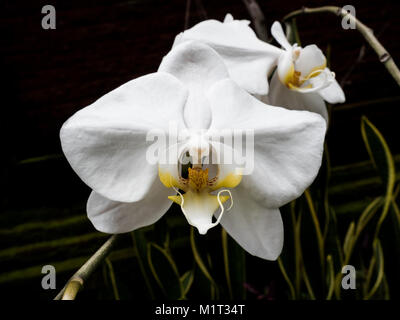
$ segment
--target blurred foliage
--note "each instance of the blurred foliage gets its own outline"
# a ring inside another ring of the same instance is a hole
[[[291,223],[293,232],[292,243],[286,242],[279,264],[288,286],[291,299],[388,299],[391,295],[398,296],[396,290],[399,280],[396,270],[399,270],[399,255],[398,255],[400,223],[398,207],[395,200],[398,194],[398,177],[395,172],[394,159],[381,133],[367,118],[363,117],[361,121],[361,130],[363,139],[379,179],[379,192],[363,201],[363,210],[353,210],[360,205],[349,202],[339,207],[331,204],[330,199],[331,176],[345,168],[330,169],[327,148],[325,154],[325,161],[317,179],[302,197],[282,208],[282,214],[285,220],[286,233],[288,233],[287,224]],[[343,290],[341,283],[344,275],[342,268],[346,265],[353,265],[357,271],[356,278],[357,282],[355,290],[349,289]],[[359,183],[354,183],[353,188],[357,189],[357,185],[364,186],[360,179]],[[368,178],[369,185],[375,184],[375,179]],[[301,250],[304,245],[315,250]],[[361,166],[356,166],[354,172],[358,171]],[[344,187],[344,193],[351,191]],[[388,262],[384,264],[386,255]],[[397,189],[393,188],[397,182]]]

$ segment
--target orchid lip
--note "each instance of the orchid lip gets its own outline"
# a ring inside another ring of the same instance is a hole
[[[219,215],[215,222],[212,222],[212,217],[215,210],[212,210],[208,212],[203,212],[202,216],[193,217],[193,213],[189,213],[185,207],[185,198],[182,194],[178,189],[174,187],[174,189],[179,195],[180,199],[180,203],[181,209],[189,224],[197,228],[200,234],[205,235],[209,229],[213,228],[219,224],[224,214],[225,208],[223,204],[227,199],[231,200],[230,206],[225,211],[229,211],[233,206],[233,198],[230,190],[226,189],[220,190],[217,194],[216,199],[221,210]],[[226,192],[230,195],[226,196],[221,200],[221,193]],[[171,199],[176,197],[170,197]],[[172,201],[176,201],[175,199]]]
[[[160,167],[159,174],[161,182],[167,187],[173,188],[177,195],[173,196],[169,196],[169,199],[179,205],[189,224],[197,228],[200,234],[204,234],[211,228],[219,224],[225,212],[230,210],[233,205],[233,199],[231,191],[227,188],[234,188],[240,183],[241,177],[241,171],[234,167],[227,165],[218,162],[220,155],[213,159],[218,150],[211,144],[204,145],[205,141],[200,139],[196,141],[204,144],[197,144],[198,147],[191,143],[182,148],[177,165],[173,165],[166,167]],[[223,204],[230,199],[231,201],[230,206],[226,209]],[[214,215],[217,211],[221,211],[214,222],[212,221]],[[185,156],[187,161],[181,161]],[[212,163],[215,159],[218,163]],[[226,193],[229,195],[222,195]]]

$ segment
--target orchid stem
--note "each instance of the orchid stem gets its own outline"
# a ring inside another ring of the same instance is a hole
[[[268,35],[266,25],[265,17],[259,5],[256,0],[243,0],[244,3],[252,19],[256,33],[259,39],[264,40],[262,41],[268,42]]]
[[[53,300],[74,300],[77,294],[91,275],[96,269],[105,259],[109,254],[113,248],[119,235],[113,235],[97,250],[95,254],[91,256],[87,262],[74,274],[64,287],[57,295]]]
[[[400,71],[391,56],[374,35],[373,30],[368,27],[347,11],[339,7],[335,6],[322,6],[324,7],[311,8],[303,7],[302,9],[294,11],[285,16],[283,19],[285,21],[300,15],[305,14],[309,14],[329,12],[341,17],[348,17],[349,21],[355,24],[356,28],[362,35],[379,57],[380,62],[384,64],[384,65],[400,87]]]

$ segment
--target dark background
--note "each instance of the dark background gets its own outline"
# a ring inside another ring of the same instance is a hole
[[[8,154],[13,154],[17,160],[45,154],[60,152],[58,134],[61,125],[72,114],[112,89],[131,79],[157,70],[160,60],[169,50],[175,35],[183,30],[185,22],[186,0],[145,0],[123,1],[111,0],[89,1],[52,1],[57,13],[57,30],[45,30],[41,28],[41,9],[48,1],[18,1],[2,1],[0,9],[2,92],[2,127]],[[366,157],[366,153],[360,151],[359,119],[362,112],[370,117],[386,136],[396,138],[397,120],[393,115],[399,101],[398,88],[376,56],[373,50],[366,45],[358,31],[341,29],[340,20],[331,13],[298,17],[297,22],[303,44],[317,43],[325,52],[329,44],[331,49],[331,69],[335,71],[338,80],[344,84],[347,100],[345,106],[336,106],[333,116],[331,153],[335,163],[341,164]],[[396,61],[400,61],[399,22],[400,2],[380,0],[376,1],[354,1],[349,3],[356,7],[356,16],[373,30]],[[189,27],[206,18],[223,19],[226,13],[230,11],[236,19],[250,19],[242,0],[197,1],[191,0]],[[265,15],[268,26],[291,11],[306,6],[319,6],[324,4],[345,5],[347,1],[272,1],[258,1]],[[366,47],[362,60],[358,61],[362,46]],[[397,148],[395,141],[389,140],[391,148]],[[343,112],[349,105],[353,108],[350,112]]]
[[[0,1],[1,141],[1,175],[0,256],[0,283],[15,288],[15,283],[37,285],[37,266],[64,258],[79,258],[65,268],[66,274],[60,283],[104,241],[105,235],[97,234],[85,217],[84,206],[89,190],[75,175],[61,155],[59,132],[61,125],[75,112],[91,103],[104,94],[133,78],[156,71],[162,58],[169,50],[175,35],[184,30],[187,1],[168,0],[32,1]],[[394,155],[400,153],[398,112],[400,97],[398,86],[357,31],[342,29],[339,18],[331,13],[299,16],[297,23],[303,45],[315,43],[325,52],[330,48],[331,68],[344,89],[347,100],[345,104],[333,106],[329,139],[329,147],[333,167],[365,160],[369,157],[361,140],[360,125],[361,115],[365,115],[382,131]],[[356,17],[373,29],[381,42],[396,61],[400,63],[399,21],[400,1],[323,1],[259,0],[268,26],[288,13],[303,6],[342,5],[351,4],[356,8]],[[187,23],[191,26],[206,18],[222,20],[228,11],[237,19],[251,19],[242,0],[192,0]],[[57,16],[57,30],[43,30],[41,8],[47,4],[55,5]],[[42,233],[40,223],[77,217],[77,221],[68,223],[68,228],[58,229],[54,227],[51,232]],[[91,231],[92,238],[85,238],[68,245],[61,245],[55,241],[59,238],[68,239]],[[47,161],[28,163],[24,159],[47,156]],[[18,271],[31,273],[29,280],[17,275]],[[31,247],[34,243],[46,243],[45,247]],[[19,225],[28,223],[28,227],[19,229]],[[18,289],[9,291],[19,296]]]

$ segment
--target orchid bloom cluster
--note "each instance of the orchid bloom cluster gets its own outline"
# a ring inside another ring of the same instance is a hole
[[[189,223],[203,234],[219,223],[249,254],[274,261],[280,254],[283,244],[283,225],[278,208],[300,196],[316,177],[321,163],[326,125],[325,101],[332,103],[344,101],[344,96],[331,71],[326,68],[326,60],[321,51],[314,45],[303,48],[288,43],[279,22],[273,24],[272,33],[283,49],[258,40],[247,21],[236,21],[228,14],[225,21],[207,20],[178,35],[171,50],[163,59],[157,72],[134,79],[113,90],[71,117],[63,126],[60,133],[63,150],[72,168],[92,190],[87,206],[87,215],[97,230],[108,233],[123,233],[156,223],[175,202]],[[269,88],[268,77],[276,69]],[[227,134],[239,144],[226,139]]]

